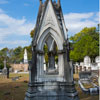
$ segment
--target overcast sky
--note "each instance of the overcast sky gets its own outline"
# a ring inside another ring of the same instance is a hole
[[[3,47],[14,48],[18,46],[27,46],[31,43],[30,32],[34,27],[36,22],[37,13],[38,13],[39,4],[39,0],[0,0],[0,49],[5,48]],[[66,26],[67,27],[69,31],[68,34],[69,36],[73,36],[74,34],[78,32],[85,27],[89,27],[96,26],[96,28],[98,23],[99,9],[99,0],[61,0],[61,3],[64,16],[65,20]],[[44,1],[46,0],[42,0]]]

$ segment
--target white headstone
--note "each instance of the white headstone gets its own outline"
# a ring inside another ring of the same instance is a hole
[[[89,56],[85,56],[84,59],[84,65],[89,66],[90,66],[91,62],[91,60]]]
[[[86,69],[90,68],[91,66],[91,60],[89,56],[85,56],[84,59],[84,67],[86,67]]]
[[[28,63],[27,51],[25,48],[24,53],[24,63]]]
[[[80,62],[80,67],[82,67],[82,71],[84,71],[84,62]]]
[[[79,63],[77,62],[74,64],[77,66],[79,66]]]
[[[94,70],[98,70],[98,64],[94,63],[95,64],[91,64],[91,69]]]
[[[100,56],[98,56],[95,58],[95,62],[98,66],[100,70]]]
[[[18,70],[15,70],[14,73],[18,73]]]
[[[99,63],[100,61],[100,56],[97,56],[95,59],[95,63]]]
[[[84,67],[82,66],[84,66],[84,63],[82,62],[80,62],[80,66]]]

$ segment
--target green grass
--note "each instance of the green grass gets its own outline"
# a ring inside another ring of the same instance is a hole
[[[30,80],[29,79],[29,75],[27,74],[10,74],[10,79],[3,78],[1,79],[0,77],[0,100],[24,100],[25,96],[25,92],[27,91],[28,87],[28,83],[23,82],[26,81]],[[79,96],[80,100],[99,100],[99,96],[98,95],[96,96],[87,95],[82,92],[78,85],[79,84],[76,84],[76,88],[79,94]],[[17,77],[15,76],[21,76],[23,77],[19,77],[21,78],[15,82],[12,82],[11,78],[13,77]],[[78,80],[78,75],[74,75],[75,80]],[[7,93],[5,92],[10,92],[10,95],[4,95],[4,93]],[[15,88],[17,86],[20,88]]]

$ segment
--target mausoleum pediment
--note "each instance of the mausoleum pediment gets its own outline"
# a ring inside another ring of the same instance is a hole
[[[61,33],[60,25],[58,21],[57,17],[53,8],[53,6],[51,2],[52,1],[48,1],[48,3],[44,13],[43,18],[41,18],[41,24],[39,34],[39,39],[40,37],[46,29],[51,28],[55,30],[57,35],[64,41],[64,36],[62,31]]]

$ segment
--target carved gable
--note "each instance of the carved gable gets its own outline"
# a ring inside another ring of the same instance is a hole
[[[45,11],[44,14],[41,25],[39,35],[37,40],[41,39],[40,38],[47,29],[50,28],[50,29],[55,31],[56,33],[56,34],[61,38],[59,39],[64,41],[64,37],[62,31],[61,33],[60,24],[59,23],[56,15],[51,1],[49,0]],[[53,34],[52,32],[51,34]]]

